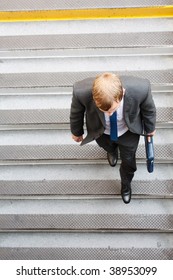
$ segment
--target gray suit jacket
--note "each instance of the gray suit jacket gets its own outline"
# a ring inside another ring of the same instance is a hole
[[[124,119],[127,126],[130,131],[137,134],[141,134],[145,131],[147,133],[153,132],[155,130],[156,116],[156,110],[152,96],[151,91],[150,82],[146,79],[139,78],[131,76],[120,76],[120,79],[125,90],[123,111],[124,115]],[[105,122],[104,113],[99,110],[96,106],[94,101],[92,97],[92,89],[93,83],[95,78],[87,78],[87,79],[74,83],[70,115],[70,120],[71,130],[72,134],[76,136],[80,136],[84,134],[84,118],[86,118],[87,135],[85,139],[82,141],[81,145],[88,143],[96,139],[104,133],[105,127]]]

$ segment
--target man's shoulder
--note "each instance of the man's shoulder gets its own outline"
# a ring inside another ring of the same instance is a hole
[[[142,89],[147,89],[150,85],[150,81],[148,79],[135,76],[121,76],[120,79],[122,83],[123,87],[127,88],[127,86],[130,90],[130,88],[134,90],[137,89],[137,90]]]
[[[142,78],[138,77],[130,76],[123,76],[122,81],[123,86],[125,89],[126,90],[125,99],[129,99],[130,98],[134,100],[132,101],[142,102],[148,95],[151,91],[150,90],[150,81],[147,79]]]
[[[92,87],[95,79],[94,77],[91,77],[75,82],[73,86],[74,91],[77,92],[81,93],[90,91],[92,90]]]

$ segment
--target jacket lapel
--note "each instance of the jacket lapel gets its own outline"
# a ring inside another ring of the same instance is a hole
[[[123,107],[124,115],[126,115],[129,111],[130,109],[133,104],[132,103],[132,98],[128,95],[128,91],[126,89],[126,92],[124,96],[124,109]]]

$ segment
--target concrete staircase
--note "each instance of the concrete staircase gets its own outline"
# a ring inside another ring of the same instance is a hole
[[[142,19],[118,19],[106,20],[24,22],[0,23],[0,217],[0,259],[173,259],[173,92],[173,18]],[[138,167],[132,187],[133,194],[131,204],[125,205],[122,201],[120,194],[119,166],[115,168],[108,167],[105,152],[94,143],[81,147],[72,141],[69,126],[69,113],[73,82],[105,71],[112,71],[120,74],[135,75],[148,78],[152,84],[152,91],[157,109],[157,133],[154,138],[155,148],[155,170],[151,175],[147,172],[143,136],[141,138],[137,156]],[[49,1],[49,8],[41,1],[22,1],[24,6],[19,5],[19,1],[1,1],[0,10],[66,9],[95,8],[94,4],[87,4],[88,1],[56,1]],[[121,6],[122,1],[103,1],[99,0],[96,7],[116,8]],[[169,5],[172,1],[156,1],[154,5]],[[136,6],[137,1],[127,1],[127,6]],[[152,6],[150,1],[145,0],[141,6]]]

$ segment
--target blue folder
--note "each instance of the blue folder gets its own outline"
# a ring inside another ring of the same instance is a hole
[[[145,143],[146,157],[147,169],[149,173],[152,173],[154,169],[154,152],[153,137],[151,136],[145,136]]]

